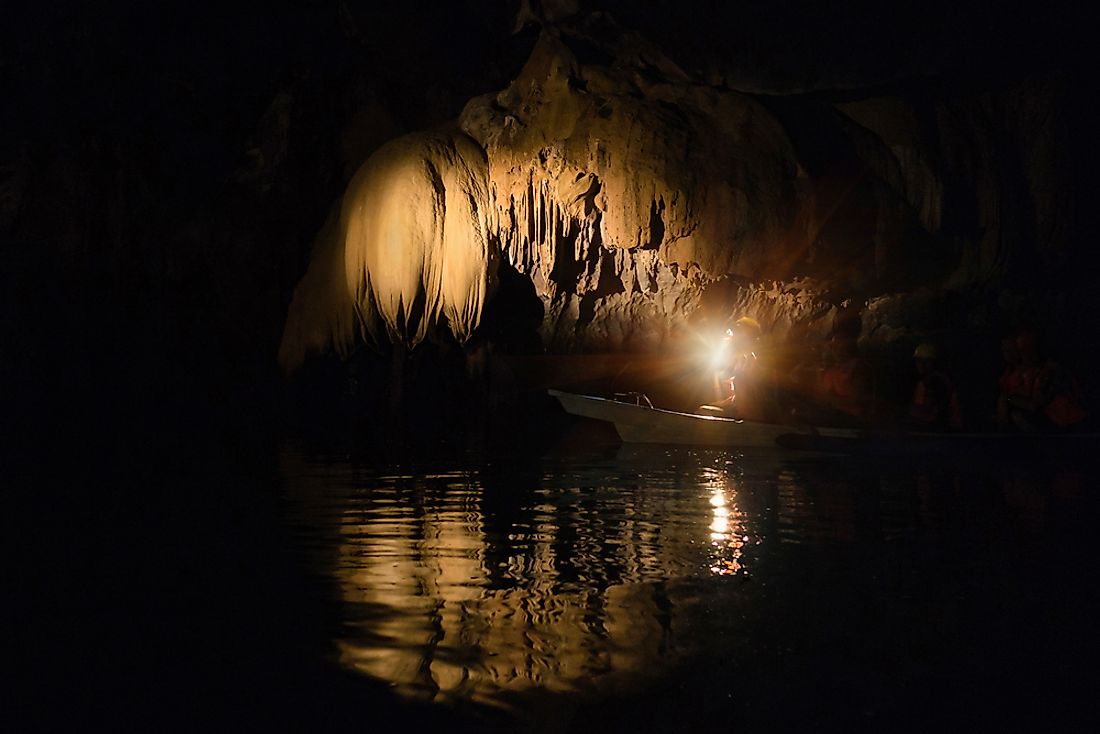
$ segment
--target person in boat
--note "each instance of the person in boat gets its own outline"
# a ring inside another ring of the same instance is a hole
[[[1001,340],[1001,353],[1004,364],[1004,368],[998,380],[998,396],[996,418],[998,425],[1002,427],[1010,426],[1012,422],[1008,403],[1010,396],[1019,396],[1024,394],[1022,365],[1019,351],[1016,345],[1016,334],[1010,334]]]
[[[859,353],[857,339],[858,333],[851,328],[838,328],[830,335],[826,351],[826,366],[822,372],[817,390],[818,399],[831,408],[849,417],[863,421],[871,419],[873,400],[873,379],[870,365]]]
[[[1070,430],[1083,424],[1088,417],[1081,389],[1075,378],[1057,362],[1042,357],[1037,333],[1031,329],[1021,329],[1014,337],[1014,351],[999,382],[998,419],[1002,427],[1011,427],[1025,432]]]
[[[749,416],[759,418],[764,397],[762,369],[758,353],[762,328],[757,320],[743,315],[726,332],[713,376],[714,401],[702,407],[710,412],[720,412],[744,417]]]
[[[909,418],[915,427],[941,431],[957,431],[964,427],[957,393],[952,381],[937,364],[938,352],[934,344],[926,342],[918,345],[914,352],[913,357],[918,377],[910,407]]]

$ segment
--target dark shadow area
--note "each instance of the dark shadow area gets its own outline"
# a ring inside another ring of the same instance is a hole
[[[545,309],[530,278],[520,273],[503,258],[498,269],[497,289],[487,305],[479,330],[479,336],[494,345],[496,351],[505,354],[538,354],[544,350],[539,332],[544,317]]]
[[[410,726],[483,730],[477,719],[400,702],[384,686],[340,672],[333,664],[326,615],[313,582],[303,574],[283,517],[272,435],[258,428],[244,433],[204,437],[162,434],[151,438],[116,432],[117,456],[84,453],[65,443],[53,443],[45,466],[16,470],[5,491],[5,535],[14,548],[12,587],[21,591],[7,602],[6,663],[20,673],[9,680],[10,701],[3,718],[11,730],[181,731],[262,728],[331,731],[361,728],[366,720],[374,731],[395,731]]]

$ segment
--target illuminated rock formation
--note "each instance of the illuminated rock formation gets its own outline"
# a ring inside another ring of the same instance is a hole
[[[586,65],[556,34],[544,33],[521,75],[503,92],[470,101],[459,122],[465,131],[485,147],[488,157],[487,180],[482,155],[465,137],[410,136],[390,144],[371,157],[348,187],[339,221],[318,243],[310,270],[295,295],[280,357],[285,370],[293,370],[308,350],[346,352],[357,333],[371,341],[384,336],[415,348],[443,315],[460,342],[477,326],[495,270],[497,235],[509,264],[532,281],[545,309],[543,340],[553,348],[654,349],[688,320],[709,283],[731,272],[750,282],[784,273],[791,252],[804,251],[813,209],[811,191],[780,125],[761,105],[748,97],[697,85],[637,39],[616,50],[627,66]],[[347,328],[349,301],[360,328]],[[346,292],[337,282],[342,250]]]
[[[360,339],[377,343],[381,338],[413,348],[443,323],[461,343],[476,329],[495,279],[498,248],[488,216],[485,158],[480,148],[462,133],[436,132],[404,136],[382,147],[364,164],[347,188],[338,215],[334,212],[317,238],[309,269],[295,292],[278,357],[285,372],[296,370],[307,354],[334,351],[343,357]]]
[[[345,354],[359,340],[416,346],[443,322],[462,343],[474,333],[486,309],[509,308],[488,299],[500,258],[529,283],[542,306],[541,344],[552,351],[659,351],[686,333],[715,329],[739,315],[755,316],[773,342],[822,339],[841,310],[859,311],[865,303],[900,303],[917,291],[937,294],[987,288],[989,283],[1059,263],[1068,249],[1066,227],[1072,213],[1065,155],[1056,154],[1062,133],[1058,110],[1059,88],[1038,81],[989,94],[944,100],[870,95],[839,99],[753,96],[686,72],[647,39],[619,27],[608,15],[591,14],[544,25],[526,65],[506,89],[469,100],[457,122],[466,136],[429,134],[399,139],[377,152],[349,185],[340,219],[316,245],[313,263],[295,295],[279,359],[292,372],[308,351]],[[875,344],[914,342],[940,327],[879,323],[881,308],[872,323]],[[1019,159],[1031,140],[1045,153]],[[959,311],[955,326],[965,331],[967,315]]]
[[[694,311],[705,284],[730,272],[753,280],[778,272],[781,259],[805,241],[813,202],[791,147],[777,121],[761,105],[748,97],[697,85],[640,40],[628,37],[615,51],[616,64],[586,65],[558,35],[545,32],[520,76],[505,91],[470,101],[461,118],[462,127],[487,148],[492,197],[500,223],[503,249],[514,268],[530,276],[547,311],[543,337],[551,346],[601,348],[655,347]]]

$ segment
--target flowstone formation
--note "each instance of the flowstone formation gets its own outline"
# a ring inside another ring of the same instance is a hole
[[[349,184],[338,211],[334,211],[316,239],[311,265],[295,292],[278,359],[287,373],[299,368],[308,353],[334,351],[344,357],[361,341],[377,344],[383,340],[413,348],[438,329],[446,328],[462,343],[476,330],[496,279],[499,250],[489,207],[484,151],[458,130],[408,135],[386,144],[368,159]]]

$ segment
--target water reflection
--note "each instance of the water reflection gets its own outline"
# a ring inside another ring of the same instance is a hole
[[[709,526],[712,550],[710,571],[717,575],[730,575],[742,572],[747,573],[742,564],[743,546],[751,540],[744,527],[743,516],[734,500],[736,493],[732,483],[727,483],[721,474],[715,481],[720,485],[711,489],[710,504],[712,508],[712,520]]]
[[[917,689],[928,676],[953,669],[957,653],[978,680],[989,673],[972,662],[993,651],[1003,659],[1017,637],[1014,613],[1030,621],[1039,602],[1019,569],[1036,568],[1053,552],[1044,533],[1054,518],[1080,517],[1083,475],[1063,472],[1038,478],[1019,471],[987,475],[887,467],[859,473],[836,463],[811,465],[750,461],[716,451],[623,449],[613,456],[484,463],[464,469],[423,467],[378,471],[353,460],[311,457],[287,448],[282,469],[290,513],[314,573],[330,582],[342,625],[337,641],[340,665],[388,683],[407,698],[509,705],[536,687],[545,694],[619,689],[690,663],[701,670],[716,670],[715,660],[739,659],[766,678],[830,675],[840,660],[860,660]],[[707,672],[697,685],[717,687],[715,701],[735,701],[734,688]],[[927,670],[905,677],[914,649],[922,650]],[[983,627],[995,613],[1001,627]],[[855,662],[841,665],[853,677]],[[768,695],[762,682],[755,695]]]
[[[360,467],[323,461],[312,464],[287,451],[283,467],[300,532],[308,536],[316,571],[337,581],[340,601],[346,606],[346,631],[339,641],[341,664],[391,684],[413,698],[496,701],[499,693],[532,687],[566,691],[618,673],[663,669],[704,642],[692,629],[680,636],[682,624],[695,624],[689,610],[702,604],[694,580],[748,575],[753,524],[741,509],[737,467],[726,457],[706,455],[671,464],[610,460],[549,466],[531,473],[530,467],[498,465],[458,472],[374,474]]]

